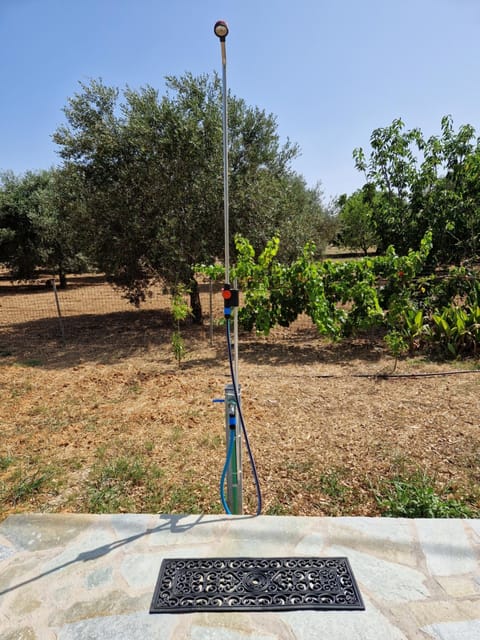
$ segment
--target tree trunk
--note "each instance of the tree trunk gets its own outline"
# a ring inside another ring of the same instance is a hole
[[[202,324],[202,309],[201,305],[199,288],[198,283],[193,276],[190,282],[190,304],[192,311],[193,324]]]
[[[59,265],[58,273],[59,277],[59,288],[63,290],[67,288],[67,279],[65,271],[63,269],[62,265]]]

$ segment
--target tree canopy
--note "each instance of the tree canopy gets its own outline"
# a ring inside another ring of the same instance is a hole
[[[361,148],[353,150],[356,167],[365,174],[364,200],[371,205],[373,226],[381,251],[392,243],[403,255],[416,246],[429,228],[433,232],[433,250],[431,256],[440,262],[458,261],[478,256],[480,233],[480,141],[471,125],[463,125],[455,132],[451,116],[445,116],[441,123],[441,135],[425,138],[420,129],[406,130],[402,119],[396,119],[387,127],[374,130],[370,140],[371,151],[368,159]]]
[[[22,176],[17,176],[10,172],[0,175],[0,262],[6,265],[10,272],[12,279],[25,280],[35,279],[37,268],[43,267],[59,275],[61,285],[65,286],[65,274],[86,268],[86,261],[81,252],[80,243],[70,218],[73,201],[75,212],[79,209],[76,196],[68,186],[67,174],[59,170],[52,169],[36,172],[28,172]]]
[[[341,244],[355,250],[362,250],[366,255],[369,248],[376,246],[378,239],[375,231],[374,220],[374,208],[368,195],[368,192],[360,189],[349,196],[345,194],[338,198],[337,203],[340,211],[338,216],[339,222],[339,232],[338,237]]]
[[[133,302],[140,303],[152,281],[159,278],[173,285],[182,282],[195,290],[192,268],[194,264],[211,262],[224,255],[221,86],[219,77],[186,75],[179,78],[167,77],[167,93],[162,97],[150,86],[137,90],[127,88],[122,92],[97,80],[81,85],[81,91],[70,98],[65,109],[66,124],[58,128],[53,137],[64,163],[63,170],[76,177],[82,209],[81,218],[86,243],[96,264],[124,289]],[[251,107],[235,96],[229,94],[230,184],[231,237],[238,231],[250,238],[254,247],[260,247],[275,233],[285,236],[285,247],[294,253],[307,239],[320,241],[328,217],[322,205],[320,190],[308,188],[302,178],[292,170],[291,164],[299,149],[289,141],[281,144],[275,117],[256,107]]]

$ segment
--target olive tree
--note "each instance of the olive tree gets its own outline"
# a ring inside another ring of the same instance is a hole
[[[153,281],[160,279],[174,287],[181,282],[190,289],[194,318],[201,321],[198,290],[193,271],[194,264],[211,262],[223,255],[223,201],[221,83],[217,75],[196,77],[186,74],[179,78],[169,76],[166,80],[167,91],[162,97],[150,85],[137,91],[127,87],[123,92],[96,80],[81,86],[81,91],[70,98],[65,109],[66,123],[53,134],[66,170],[76,174],[81,185],[80,197],[84,205],[82,222],[86,230],[86,241],[95,263],[123,288],[132,302],[140,305]],[[236,230],[249,237],[254,245],[262,246],[265,239],[288,227],[287,221],[319,208],[320,204],[286,196],[286,185],[295,180],[291,165],[299,149],[289,142],[281,143],[274,116],[229,94],[230,181],[231,221],[232,237]]]

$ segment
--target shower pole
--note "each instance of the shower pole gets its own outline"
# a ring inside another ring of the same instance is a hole
[[[231,431],[235,429],[235,443],[231,457],[231,461],[227,473],[227,503],[232,514],[243,514],[242,455],[242,432],[238,417],[237,399],[240,399],[240,388],[238,380],[238,294],[236,287],[232,290],[230,279],[230,251],[229,208],[229,176],[228,147],[228,121],[226,51],[226,37],[229,32],[227,23],[223,21],[217,21],[214,26],[214,33],[220,39],[222,63],[222,81],[223,151],[224,204],[225,262],[225,282],[223,292],[226,322],[230,324],[230,313],[233,306],[233,327],[234,349],[229,348],[233,358],[232,368],[234,373],[232,383],[225,386],[225,406],[226,444],[228,452]],[[230,341],[230,332],[227,330],[227,336]]]

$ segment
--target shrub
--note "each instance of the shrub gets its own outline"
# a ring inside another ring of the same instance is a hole
[[[382,486],[376,497],[377,502],[383,515],[390,517],[423,518],[465,518],[473,516],[473,510],[458,500],[440,495],[436,491],[434,479],[424,472],[419,470],[405,476],[398,476]]]

